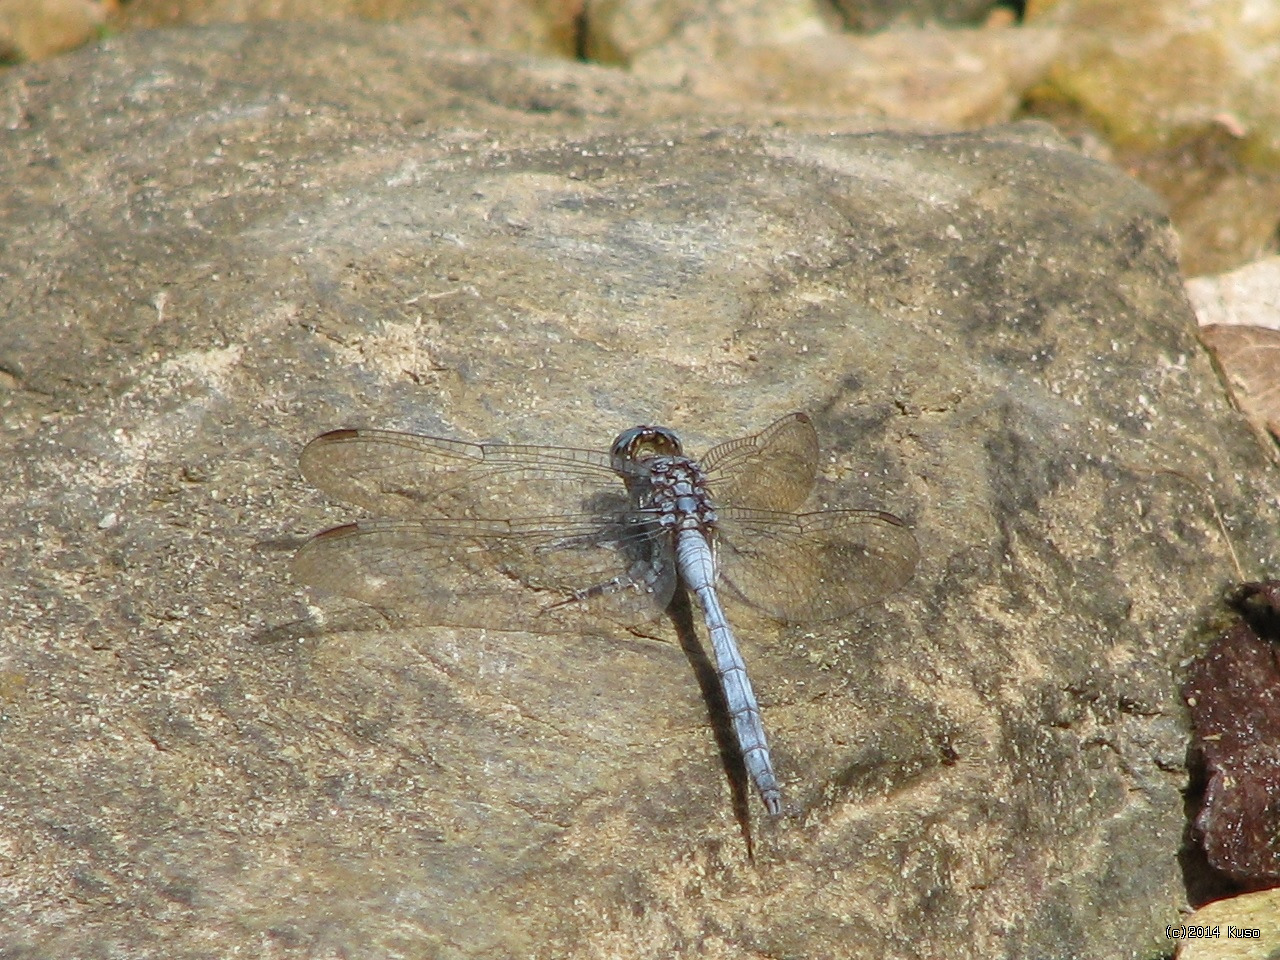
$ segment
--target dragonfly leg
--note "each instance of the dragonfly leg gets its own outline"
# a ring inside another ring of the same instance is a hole
[[[550,605],[545,609],[551,609],[631,590],[639,593],[657,595],[664,589],[664,581],[670,580],[670,575],[651,564],[635,564],[628,573],[585,588],[574,590],[566,598]]]

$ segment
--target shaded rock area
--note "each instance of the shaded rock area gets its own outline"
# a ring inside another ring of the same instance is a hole
[[[3,250],[0,254],[0,517],[8,533],[0,593],[4,883],[0,890],[0,939],[16,955],[548,957],[789,956],[1151,956],[1180,907],[1186,729],[1174,675],[1235,575],[1214,504],[1248,567],[1276,564],[1276,477],[1214,375],[1181,289],[1170,231],[1150,193],[1036,125],[949,136],[835,133],[725,121],[610,70],[428,47],[412,28],[345,24],[144,32],[3,77]],[[303,442],[329,427],[371,425],[457,436],[600,447],[635,422],[667,423],[696,451],[798,408],[813,414],[827,453],[814,504],[888,508],[911,522],[924,552],[915,580],[889,603],[810,630],[743,622],[743,640],[792,810],[775,821],[749,806],[753,860],[695,672],[669,626],[612,641],[384,624],[348,603],[306,596],[288,580],[289,554],[305,535],[350,516],[301,484],[295,462]]]
[[[998,5],[988,0],[836,0],[834,5],[839,11],[845,26],[855,30],[874,30],[899,22],[935,22],[960,24],[980,22]]]

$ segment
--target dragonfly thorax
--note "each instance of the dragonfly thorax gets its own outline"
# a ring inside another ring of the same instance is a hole
[[[708,488],[705,474],[697,462],[683,455],[682,443],[673,431],[665,427],[641,425],[618,434],[611,449],[611,466],[623,479],[636,505],[647,513],[651,513],[665,530],[697,529],[711,534],[717,519]]]
[[[696,462],[683,456],[653,457],[646,462],[648,487],[643,497],[645,509],[656,513],[659,524],[668,529],[698,529],[707,534],[714,528],[717,518],[704,473]]]

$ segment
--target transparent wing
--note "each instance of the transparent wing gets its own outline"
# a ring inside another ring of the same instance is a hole
[[[388,431],[360,429],[331,431],[309,442],[300,455],[300,471],[309,482],[331,496],[385,516],[489,519],[528,516],[598,514],[622,511],[626,505],[625,488],[610,467],[608,454],[571,448],[506,444],[481,444]]]
[[[707,477],[716,507],[779,511],[791,511],[800,506],[810,493],[817,471],[819,447],[816,432],[809,417],[803,413],[793,413],[777,421],[756,435],[739,438],[713,447],[700,461]]]
[[[818,621],[839,618],[898,589],[911,578],[919,556],[918,544],[909,529],[895,516],[880,511],[840,510],[793,514],[738,509],[720,511],[719,561],[721,581],[740,599],[776,619],[788,622]]]
[[[538,521],[416,520],[376,520],[344,525],[316,535],[301,548],[294,560],[294,575],[309,585],[389,610],[412,612],[420,621],[437,625],[599,633],[601,618],[626,627],[653,619],[668,605],[675,587],[676,569],[668,538],[656,540],[647,535],[645,524],[636,523],[622,536],[590,517],[576,523],[561,520],[554,528]]]

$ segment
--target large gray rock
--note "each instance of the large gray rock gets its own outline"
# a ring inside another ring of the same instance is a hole
[[[1167,228],[1149,193],[1033,126],[951,137],[816,135],[763,124],[723,128],[608,71],[425,48],[401,28],[342,25],[143,34],[3,78],[0,370],[4,370],[0,622],[5,880],[0,938],[15,956],[233,956],[1134,956],[1151,952],[1180,905],[1184,727],[1174,674],[1233,573],[1213,502],[1252,571],[1275,559],[1275,479],[1196,343]],[[295,473],[300,445],[325,428],[369,424],[461,436],[602,446],[637,421],[669,424],[697,450],[796,408],[813,413],[828,454],[815,502],[889,508],[912,522],[925,554],[914,582],[886,604],[810,629],[751,624],[742,634],[793,813],[769,822],[721,758],[699,685],[700,656],[677,645],[670,625],[616,641],[380,624],[346,602],[309,597],[289,580],[289,545],[354,511],[327,505]]]

